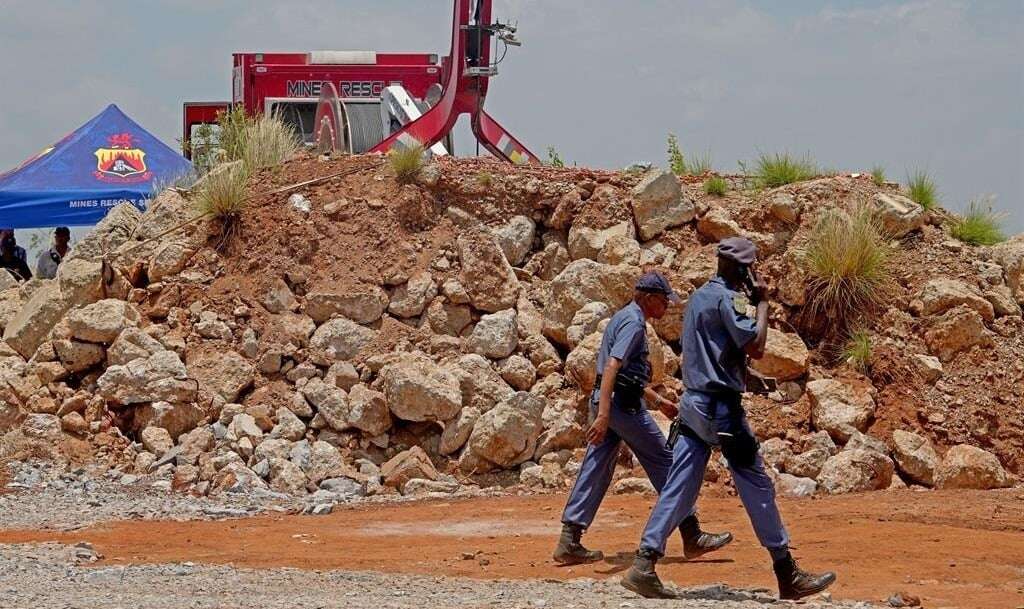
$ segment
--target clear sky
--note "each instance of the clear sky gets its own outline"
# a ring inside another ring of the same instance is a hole
[[[489,111],[541,156],[552,145],[568,163],[616,168],[641,160],[665,164],[665,134],[676,132],[685,152],[710,152],[717,169],[731,171],[760,152],[786,151],[810,155],[825,168],[856,171],[882,165],[893,180],[921,168],[935,176],[944,206],[961,210],[971,198],[992,194],[1012,233],[1024,230],[1024,0],[957,1],[807,0],[495,0],[495,16],[518,22],[524,48],[511,50],[490,90]],[[3,81],[7,94],[0,103],[0,168],[14,166],[113,102],[170,145],[179,137],[183,101],[230,99],[231,52],[242,50],[372,49],[448,52],[451,0],[309,0],[290,2],[257,0],[97,1],[0,0],[0,56],[4,57]]]

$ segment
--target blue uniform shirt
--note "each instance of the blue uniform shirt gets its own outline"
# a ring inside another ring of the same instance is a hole
[[[614,357],[622,362],[620,373],[650,381],[650,365],[648,357],[648,344],[646,334],[645,318],[641,309],[634,301],[617,311],[609,322],[604,332],[596,363],[598,376],[603,373],[609,357]]]
[[[730,289],[722,278],[716,276],[690,295],[685,312],[681,337],[683,381],[688,389],[710,393],[727,391],[744,392],[747,357],[743,349],[756,335],[756,320],[746,316],[745,309],[747,301],[745,296]]]

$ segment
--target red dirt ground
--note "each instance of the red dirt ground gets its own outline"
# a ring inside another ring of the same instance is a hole
[[[550,495],[443,501],[423,501],[397,505],[351,507],[323,517],[282,515],[216,522],[114,522],[70,533],[51,531],[0,531],[0,544],[40,541],[92,542],[108,564],[190,561],[260,568],[281,567],[362,570],[491,578],[603,578],[620,575],[627,568],[653,498],[637,496],[609,496],[585,543],[607,553],[605,562],[569,568],[557,567],[550,559],[565,495]],[[1001,491],[901,491],[782,501],[781,508],[794,542],[794,552],[808,569],[834,568],[840,576],[832,591],[835,598],[881,601],[896,591],[916,595],[927,608],[1005,609],[1024,605],[1024,491],[1012,489]],[[758,545],[737,498],[707,495],[701,502],[702,516],[708,530],[731,529],[738,539],[726,550],[689,563],[680,557],[679,540],[673,540],[660,570],[663,577],[684,586],[720,582],[742,587],[775,588],[766,553]]]

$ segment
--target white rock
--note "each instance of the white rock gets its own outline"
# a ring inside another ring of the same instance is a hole
[[[460,233],[457,244],[461,268],[459,282],[465,289],[474,307],[485,312],[495,312],[514,307],[517,301],[520,289],[520,284],[503,252],[490,234],[476,229]]]
[[[348,360],[353,358],[359,353],[361,349],[376,338],[377,332],[348,319],[342,318],[336,318],[328,321],[322,325],[314,332],[310,342],[310,347],[321,351],[331,359],[330,363],[337,360]]]
[[[197,394],[195,381],[189,379],[185,366],[174,351],[160,351],[144,359],[135,359],[125,365],[110,366],[97,380],[97,389],[99,394],[109,401],[120,404],[130,404],[159,401],[177,403],[194,401]]]
[[[508,309],[483,316],[474,328],[468,339],[467,345],[471,351],[493,359],[505,358],[512,354],[518,344],[517,316],[515,309]]]
[[[517,266],[521,264],[532,247],[537,226],[533,220],[525,216],[520,215],[512,217],[506,224],[491,230],[495,239],[502,250],[510,265]]]
[[[286,408],[278,408],[276,412],[277,423],[271,432],[270,436],[274,438],[281,438],[293,441],[297,441],[304,437],[306,430],[306,426],[296,415]]]
[[[935,472],[940,462],[940,458],[930,442],[923,436],[903,430],[893,430],[893,451],[898,468],[909,478],[914,481],[927,486],[933,486],[935,481]]]
[[[980,489],[1004,488],[1010,485],[1009,477],[996,456],[988,451],[969,445],[962,444],[950,448],[941,461],[935,474],[936,487],[943,489],[959,488]]]
[[[822,489],[831,494],[836,494],[885,489],[890,485],[894,471],[894,465],[891,459],[882,454],[866,449],[857,449],[853,450],[845,450],[828,459],[823,466],[818,478],[818,482]]]
[[[349,410],[347,418],[349,424],[371,436],[377,436],[388,430],[393,424],[384,393],[373,390],[362,384],[354,385],[348,395]]]
[[[955,279],[942,277],[929,280],[922,289],[918,297],[922,304],[922,315],[937,315],[959,306],[964,305],[978,313],[987,322],[993,321],[995,316],[993,305],[973,288],[962,281]]]
[[[632,190],[633,210],[641,239],[645,241],[654,238],[669,228],[683,224],[692,220],[695,214],[695,207],[692,201],[685,197],[676,176],[667,170],[657,169],[648,173]]]
[[[444,430],[441,436],[438,452],[443,455],[450,455],[459,450],[467,441],[477,420],[481,414],[480,410],[474,407],[464,407],[454,419],[445,422]]]
[[[533,385],[536,379],[536,370],[530,361],[521,355],[514,354],[498,362],[498,370],[504,380],[515,389],[521,391],[529,390]]]
[[[533,456],[538,438],[541,432],[541,417],[547,400],[526,392],[518,392],[481,415],[474,427],[460,461],[460,467],[463,472],[476,471],[481,472],[496,468],[508,468],[524,462]]]
[[[448,370],[423,357],[414,356],[384,367],[380,373],[388,406],[396,418],[408,421],[443,421],[452,419],[462,407],[462,393],[457,378]]]
[[[806,388],[811,400],[811,419],[816,428],[827,431],[838,442],[845,442],[856,431],[865,431],[874,414],[875,404],[873,399],[866,389],[834,379],[821,379],[807,383]]]
[[[420,315],[428,304],[437,296],[438,291],[437,286],[429,272],[421,272],[412,276],[407,282],[396,289],[388,306],[388,311],[397,317],[408,318]]]
[[[135,307],[125,301],[113,299],[106,299],[72,311],[67,315],[67,322],[72,335],[76,339],[87,342],[109,344],[113,342],[125,327],[138,326],[141,317]]]
[[[751,361],[751,366],[758,371],[766,376],[773,377],[780,381],[793,380],[806,374],[809,367],[809,353],[802,339],[795,333],[787,333],[769,328],[764,357]]]
[[[775,486],[780,495],[790,497],[808,497],[813,495],[817,488],[817,484],[814,479],[806,477],[800,477],[786,473],[782,473],[777,476]]]

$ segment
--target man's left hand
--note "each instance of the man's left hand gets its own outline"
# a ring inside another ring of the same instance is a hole
[[[673,420],[679,415],[678,407],[672,402],[663,398],[658,403],[658,408],[668,419]]]

